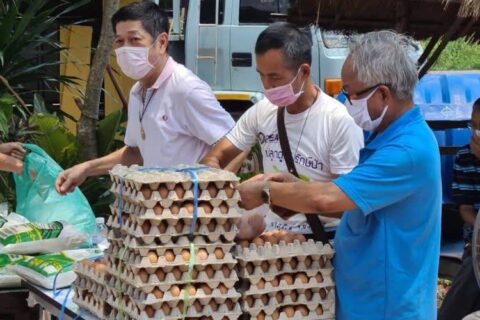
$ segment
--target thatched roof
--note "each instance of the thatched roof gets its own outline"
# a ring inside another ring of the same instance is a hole
[[[423,76],[438,58],[448,42],[461,37],[465,37],[473,42],[480,42],[480,0],[297,0],[288,15],[289,21],[301,25],[313,24],[325,29],[338,30],[344,32],[362,33],[382,29],[393,29],[410,35],[417,39],[431,39],[419,61],[420,70],[419,75]]]
[[[330,29],[349,30],[359,32],[366,32],[381,29],[393,29],[410,34],[418,39],[424,39],[440,34],[447,33],[457,18],[461,20],[458,24],[458,30],[453,37],[474,36],[476,40],[480,40],[480,0],[298,0],[289,14],[289,20],[302,25],[313,23],[323,28]]]

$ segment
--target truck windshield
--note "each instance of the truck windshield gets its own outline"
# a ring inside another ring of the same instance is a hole
[[[324,31],[324,29],[321,33],[322,35],[322,39],[325,46],[325,47],[330,48],[347,48],[349,45],[349,38],[348,36],[337,31]]]

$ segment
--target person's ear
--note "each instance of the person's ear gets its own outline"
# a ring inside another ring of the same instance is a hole
[[[377,90],[381,93],[382,99],[385,105],[389,105],[393,98],[392,92],[390,88],[389,87],[385,85],[381,85]]]
[[[169,37],[168,39],[168,34],[165,32],[164,32],[160,34],[157,39],[157,43],[156,45],[158,49],[159,49],[161,54],[163,54],[167,52]]]

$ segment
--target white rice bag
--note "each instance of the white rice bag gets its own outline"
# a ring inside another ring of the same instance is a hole
[[[97,249],[80,249],[76,250],[70,250],[54,254],[50,254],[33,257],[25,257],[25,259],[13,265],[8,266],[7,270],[14,272],[22,278],[36,285],[38,285],[47,289],[53,289],[54,285],[55,276],[57,276],[55,288],[61,288],[70,286],[76,278],[75,274],[72,270],[72,264],[77,261],[85,259],[90,259],[103,256],[102,250]]]
[[[0,254],[0,288],[13,288],[20,287],[21,283],[21,278],[14,273],[5,268],[9,265],[13,265],[23,260],[25,257],[18,255],[10,255]]]
[[[48,224],[38,223],[33,223],[11,224],[10,220],[0,228],[0,253],[9,254],[37,254],[59,252],[65,250],[73,249],[77,248],[87,241],[87,237],[81,234],[71,225],[65,222],[57,221]]]

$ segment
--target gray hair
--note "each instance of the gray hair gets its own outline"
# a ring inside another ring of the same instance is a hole
[[[410,37],[391,31],[380,31],[372,32],[352,38],[349,58],[352,58],[353,68],[357,75],[357,79],[367,86],[373,86],[379,84],[387,84],[397,98],[401,100],[412,98],[414,89],[418,81],[417,67],[416,62],[411,55],[411,44],[413,41]]]

